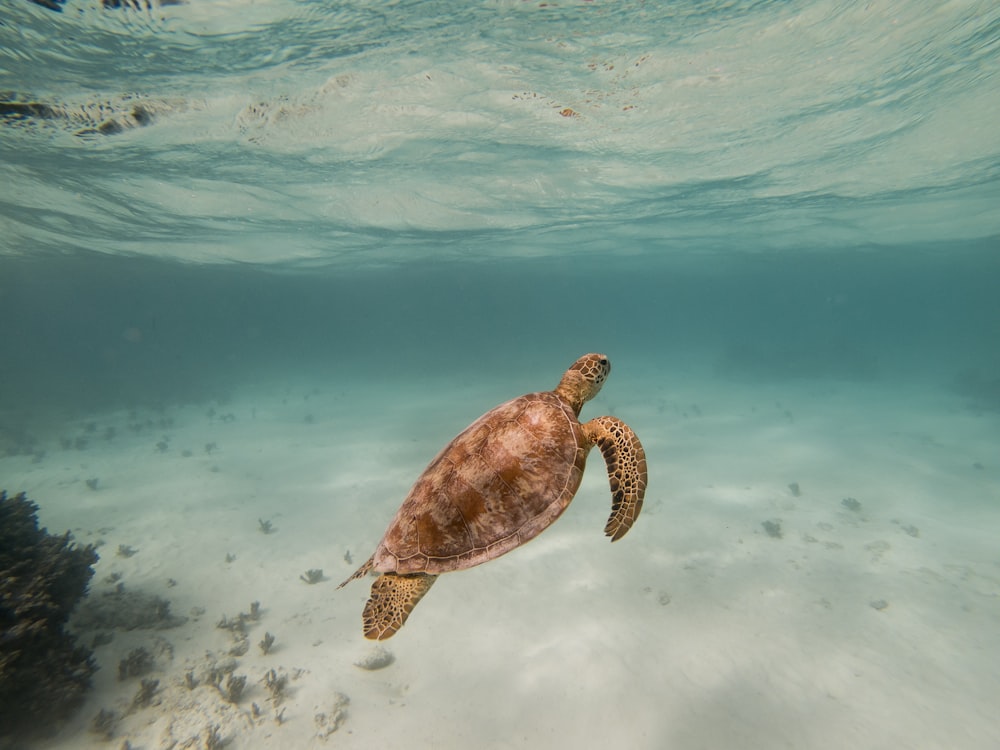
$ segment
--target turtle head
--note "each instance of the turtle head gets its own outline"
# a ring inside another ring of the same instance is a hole
[[[584,403],[597,395],[609,375],[611,367],[609,359],[604,354],[592,353],[579,358],[564,374],[555,392],[560,397],[569,403],[578,416]]]

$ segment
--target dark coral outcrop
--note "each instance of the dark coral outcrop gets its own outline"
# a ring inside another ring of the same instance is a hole
[[[56,537],[37,525],[37,506],[21,493],[11,497],[0,490],[0,708],[0,747],[15,746],[28,737],[50,733],[81,704],[96,667],[90,650],[80,645],[65,626],[74,607],[85,594],[98,557],[92,546],[76,546],[69,533]]]

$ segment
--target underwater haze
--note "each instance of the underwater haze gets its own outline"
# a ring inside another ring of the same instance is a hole
[[[995,664],[1000,653],[1000,92],[1000,5],[989,0],[765,0],[416,2],[8,0],[0,14],[0,487],[38,502],[42,524],[102,546],[89,606],[124,586],[166,599],[185,622],[134,629],[83,613],[74,625],[102,665],[86,705],[41,747],[211,746],[211,726],[233,747],[598,747],[1000,747]],[[641,436],[650,466],[646,508],[627,537],[611,546],[601,538],[609,491],[597,450],[574,505],[536,541],[480,568],[445,576],[388,647],[391,659],[374,670],[359,627],[366,583],[333,589],[370,554],[413,481],[448,440],[487,409],[520,393],[554,388],[565,368],[587,351],[608,354],[613,374],[580,419],[614,413]],[[236,653],[216,621],[261,600],[266,628],[282,648]],[[136,647],[154,652],[159,702],[134,702],[135,680],[115,679],[116,665]],[[255,692],[242,701],[184,681],[198,672],[247,674]],[[297,687],[278,700],[265,677],[272,668]],[[323,567],[317,586],[298,574]]]

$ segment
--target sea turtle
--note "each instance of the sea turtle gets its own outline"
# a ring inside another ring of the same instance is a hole
[[[583,424],[577,419],[584,403],[598,393],[611,371],[607,356],[593,353],[581,357],[567,370],[555,390],[522,395],[487,412],[457,436],[429,464],[399,508],[373,555],[340,587],[375,570],[378,574],[363,612],[363,631],[366,638],[384,640],[395,634],[440,574],[468,568],[498,557],[535,537],[562,514],[579,488],[590,447],[598,445],[607,463],[613,505],[604,532],[615,542],[628,532],[640,512],[647,482],[647,468],[643,447],[630,427],[616,417],[602,416]]]

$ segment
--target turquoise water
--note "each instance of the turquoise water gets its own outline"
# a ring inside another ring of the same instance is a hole
[[[507,360],[524,350],[631,350],[640,358],[727,358],[734,348],[772,356],[818,357],[815,368],[886,368],[995,368],[997,250],[1000,233],[1000,95],[1000,13],[993,3],[485,3],[456,10],[451,3],[192,3],[140,11],[101,9],[96,2],[68,2],[59,14],[23,0],[6,6],[0,33],[1,88],[8,101],[0,145],[3,232],[0,285],[6,333],[22,361],[4,366],[5,378],[52,393],[67,371],[88,375],[94,388],[74,388],[70,401],[97,399],[103,385],[138,374],[155,400],[158,388],[201,387],[264,367],[296,369],[331,359],[352,370],[380,370],[400,351],[443,368]],[[46,106],[46,115],[25,113],[28,102]]]
[[[863,470],[882,490],[925,473],[955,481],[939,500],[959,511],[995,507],[1000,379],[1000,8],[995,2],[393,2],[198,1],[147,8],[105,8],[96,0],[45,4],[8,0],[0,18],[0,487],[29,490],[55,529],[79,524],[65,478],[79,458],[59,446],[92,420],[116,420],[123,435],[126,412],[196,414],[245,403],[246,393],[319,388],[358,396],[328,403],[318,421],[339,424],[330,454],[362,438],[396,447],[380,454],[398,478],[363,524],[346,499],[335,509],[352,517],[355,558],[374,545],[406,488],[441,443],[490,405],[525,391],[552,387],[565,367],[585,351],[607,351],[617,368],[598,406],[628,419],[651,448],[651,476],[678,546],[690,503],[723,513],[725,487],[751,483],[736,467],[763,444],[749,408],[850,415],[811,425],[799,456],[840,494],[863,491],[835,483],[858,470],[825,442],[892,431],[892,419],[924,420],[911,431],[955,451],[930,471],[927,456]],[[737,738],[820,747],[819,734],[782,734],[780,713],[713,736],[710,721],[679,735],[651,730],[635,748],[682,736],[681,746],[747,746]],[[474,712],[462,734],[421,735],[428,748],[473,737],[491,747],[494,726]],[[924,726],[908,737],[859,727],[856,747],[940,737]],[[987,610],[999,595],[995,554],[974,560]],[[713,423],[718,432],[687,431],[712,397],[733,420]],[[964,747],[989,747],[1000,731],[976,713]],[[990,695],[988,683],[936,683],[929,695]],[[770,481],[779,489],[800,478],[788,453]],[[598,713],[596,697],[566,710]],[[600,469],[591,466],[593,492],[601,497]],[[356,742],[363,742],[364,710],[358,707]],[[764,508],[744,532],[759,535]],[[929,559],[910,561],[913,571],[937,567]],[[709,513],[696,528],[726,524]],[[526,730],[530,746],[553,746]]]

